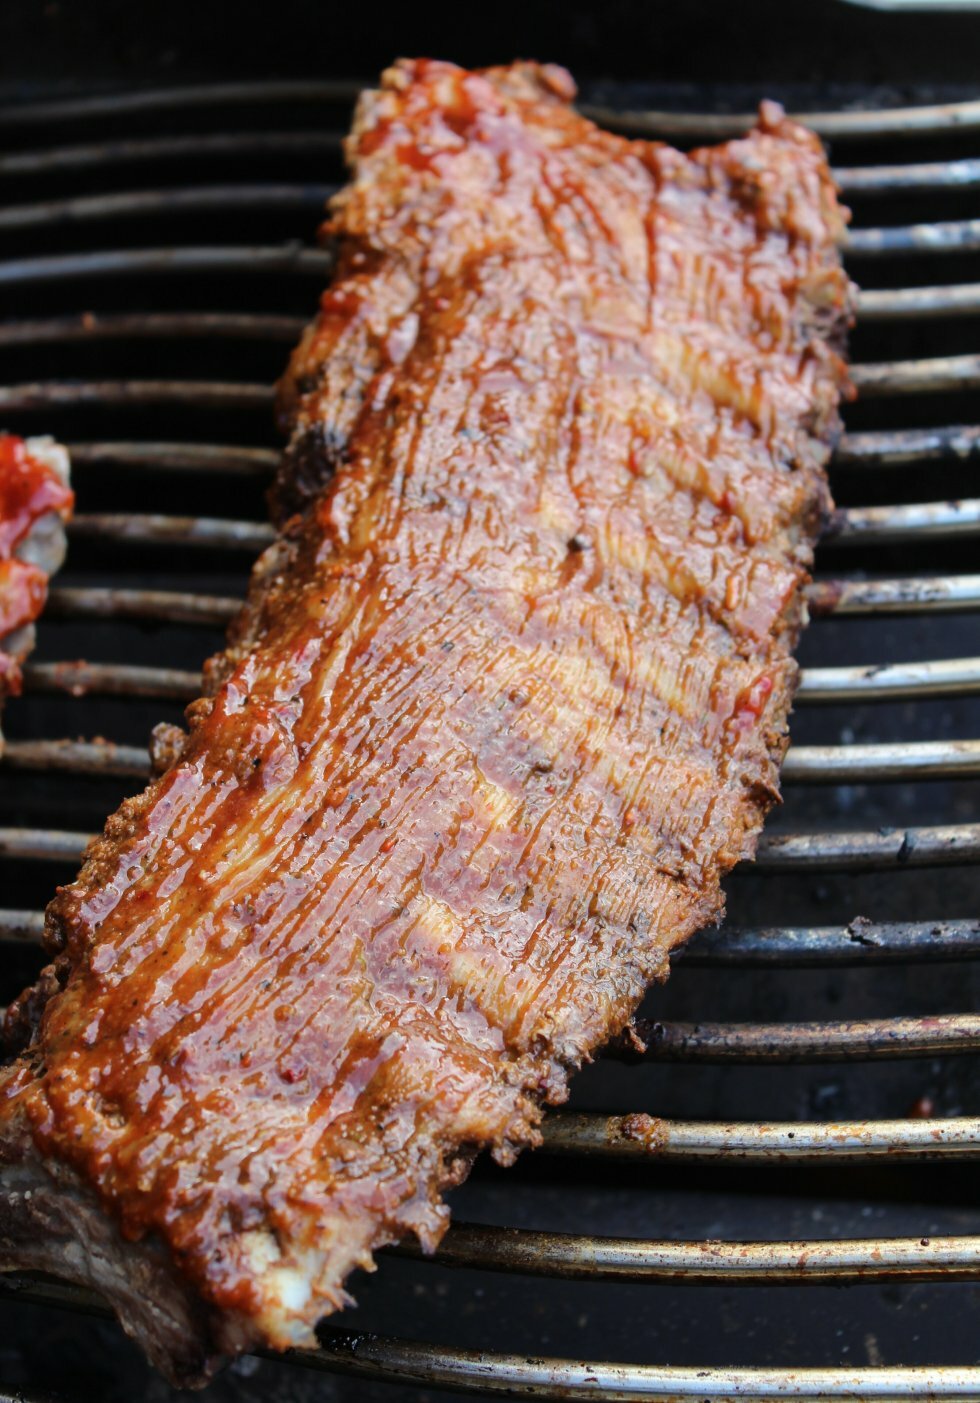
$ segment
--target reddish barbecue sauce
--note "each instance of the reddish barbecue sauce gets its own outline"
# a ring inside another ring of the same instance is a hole
[[[73,505],[74,495],[52,468],[30,454],[23,439],[13,435],[0,435],[0,639],[36,620],[44,607],[47,591],[47,578],[42,568],[15,557],[16,548],[27,536],[36,522],[51,511],[67,514]],[[9,690],[16,690],[19,683],[18,669],[12,659],[0,650],[0,682]]]

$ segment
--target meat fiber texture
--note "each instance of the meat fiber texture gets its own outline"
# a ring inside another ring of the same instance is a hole
[[[347,1303],[344,1281],[382,1245],[412,1233],[431,1251],[448,1223],[442,1196],[484,1148],[503,1164],[537,1141],[544,1106],[564,1100],[568,1074],[628,1024],[648,984],[667,975],[669,951],[722,913],[721,875],[752,854],[765,813],[776,800],[812,546],[830,505],[824,470],[848,379],[839,351],[853,300],[837,254],[844,222],[820,143],[768,103],[746,139],[689,154],[603,132],[576,114],[563,70],[524,64],[477,73],[423,60],[396,64],[360,103],[347,149],[353,180],[334,202],[325,235],[337,245],[336,276],[282,383],[281,412],[291,437],[273,496],[282,534],[257,565],[250,598],[166,773],[116,814],[47,913],[50,968],[9,1014],[8,1035],[21,1049],[2,1074],[0,1235],[6,1265],[39,1265],[102,1290],[160,1368],[181,1382],[201,1382],[219,1357],[254,1345],[311,1345],[317,1319]]]

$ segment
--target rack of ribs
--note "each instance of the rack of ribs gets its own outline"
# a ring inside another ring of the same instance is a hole
[[[48,580],[62,565],[66,546],[64,525],[70,516],[74,499],[69,484],[69,464],[66,450],[47,436],[25,440],[12,434],[0,434],[0,710],[6,697],[21,692],[21,666],[35,644],[35,623],[46,605]],[[0,731],[0,753],[3,748],[3,737]]]
[[[256,567],[249,599],[164,774],[117,812],[47,911],[48,969],[7,1015],[11,1059],[0,1076],[0,1256],[5,1267],[39,1267],[99,1288],[161,1369],[182,1383],[204,1380],[221,1357],[249,1347],[311,1344],[316,1320],[346,1303],[345,1279],[381,1246],[410,1233],[433,1250],[448,1221],[442,1195],[486,1148],[503,1164],[537,1141],[544,1106],[563,1101],[568,1074],[628,1024],[648,984],[666,976],[670,951],[723,911],[720,877],[752,852],[765,814],[777,798],[812,545],[831,506],[824,472],[848,379],[840,351],[853,300],[837,254],[844,222],[820,143],[768,104],[746,138],[689,154],[601,131],[574,111],[571,79],[559,68],[519,65],[476,73],[424,60],[398,63],[360,103],[347,149],[353,176],[324,226],[337,251],[336,275],[282,382],[280,408],[291,437],[272,496],[281,534]]]

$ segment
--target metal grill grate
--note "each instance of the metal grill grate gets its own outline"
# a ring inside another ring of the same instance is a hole
[[[248,559],[271,540],[258,491],[277,459],[267,431],[273,370],[297,337],[331,260],[302,242],[339,175],[340,110],[356,83],[252,84],[127,94],[0,109],[0,129],[24,147],[0,157],[0,281],[19,305],[0,326],[3,365],[40,367],[33,380],[10,374],[0,390],[0,416],[12,428],[57,430],[67,422],[79,501],[68,573],[52,593],[38,658],[24,673],[30,702],[11,705],[0,783],[0,886],[0,941],[24,958],[41,937],[40,901],[56,864],[68,876],[90,834],[64,821],[97,823],[110,802],[148,772],[145,717],[192,699],[200,681],[188,661],[207,652],[236,608]],[[900,213],[905,223],[855,221],[846,256],[862,283],[855,377],[863,398],[834,459],[835,494],[874,496],[841,508],[809,596],[815,632],[856,618],[866,640],[882,637],[891,619],[924,624],[960,651],[977,653],[979,499],[960,495],[980,457],[980,427],[940,418],[980,384],[980,356],[961,347],[980,311],[980,283],[942,280],[980,248],[980,220],[957,216],[921,223],[916,201],[954,201],[980,186],[980,159],[905,159],[901,148],[980,131],[980,102],[955,106],[811,115],[812,126],[834,141],[841,187],[862,209]],[[980,776],[980,740],[934,732],[934,702],[980,695],[980,655],[806,667],[799,725],[823,714],[840,731],[840,707],[873,709],[902,702],[895,737],[794,744],[786,763],[787,810],[759,848],[759,874],[802,883],[824,873],[910,881],[912,874],[977,864],[980,842],[970,781]],[[593,1281],[743,1284],[980,1280],[980,1235],[756,1241],[646,1240],[455,1223],[436,1256],[443,1266]],[[325,1328],[322,1350],[294,1355],[298,1363],[380,1379],[518,1396],[615,1398],[980,1396],[980,1368],[969,1366],[776,1369],[593,1364],[431,1345]],[[962,1162],[980,1158],[980,1121],[962,1114],[846,1120],[654,1119],[648,1115],[570,1110],[547,1119],[544,1155],[578,1164],[833,1167]],[[980,1014],[890,1015],[886,1009],[871,1018],[793,1021],[668,1019],[643,1025],[643,1059],[625,1044],[608,1049],[603,1063],[776,1064],[860,1063],[980,1052]],[[840,924],[746,924],[700,935],[678,958],[682,969],[712,968],[749,981],[760,971],[941,964],[980,958],[980,920],[941,914],[910,920],[892,914]],[[590,114],[620,129],[679,140],[720,139],[745,128],[743,118],[593,109]],[[83,1290],[10,1276],[0,1280],[3,1295],[98,1313],[105,1308]],[[228,126],[245,110],[262,113],[265,131],[164,131],[118,140],[119,120]],[[98,648],[104,627],[116,656],[82,663],[57,653],[62,637]],[[313,106],[315,129],[275,129],[278,113]],[[891,782],[898,823],[882,827],[876,787]],[[73,739],[106,717],[119,720],[118,739]],[[146,628],[156,626],[153,663],[132,662]],[[73,141],[74,124],[106,126],[109,139]],[[162,510],[174,494],[205,509],[193,517]],[[843,158],[875,147],[889,162],[861,165]],[[220,353],[232,372],[219,382],[204,378]],[[813,785],[850,787],[820,807]],[[60,717],[57,739],[30,731]],[[131,437],[144,420],[165,437]],[[781,896],[769,884],[762,905],[776,910]]]

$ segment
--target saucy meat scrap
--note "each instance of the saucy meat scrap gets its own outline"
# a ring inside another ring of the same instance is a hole
[[[65,449],[47,437],[25,440],[12,434],[0,434],[0,709],[6,697],[21,691],[21,665],[34,646],[35,624],[47,600],[48,577],[61,567],[65,552],[64,524],[71,514],[74,498],[70,487],[68,457]],[[0,752],[4,741],[0,732]]]
[[[563,70],[524,64],[477,73],[425,61],[398,63],[360,103],[347,149],[353,180],[334,202],[325,233],[337,243],[336,276],[281,385],[281,413],[291,436],[273,496],[281,535],[257,566],[249,599],[169,771],[117,813],[47,913],[48,970],[8,1016],[9,1037],[24,1044],[0,1082],[0,1233],[6,1265],[37,1265],[96,1285],[171,1378],[201,1381],[222,1352],[312,1342],[315,1321],[347,1300],[343,1282],[382,1245],[411,1232],[432,1249],[448,1221],[441,1195],[486,1147],[504,1164],[537,1139],[543,1106],[563,1100],[568,1073],[628,1023],[648,983],[666,976],[670,950],[722,913],[721,875],[752,853],[765,813],[776,800],[812,544],[830,507],[824,470],[848,379],[840,351],[853,300],[837,254],[844,223],[820,143],[768,103],[746,138],[690,154],[605,133],[575,113]]]

